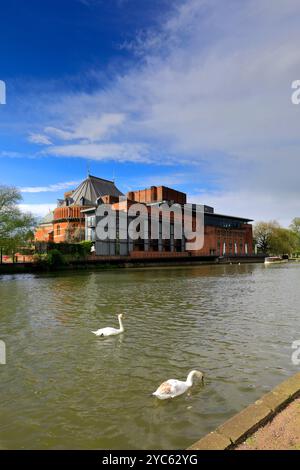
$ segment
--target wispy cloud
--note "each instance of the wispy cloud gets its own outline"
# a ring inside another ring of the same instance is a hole
[[[182,160],[197,156],[199,160],[211,159],[211,154],[216,152],[248,161],[261,159],[267,150],[269,155],[277,145],[290,139],[299,141],[298,124],[298,111],[290,103],[290,83],[298,72],[299,64],[297,40],[300,36],[297,19],[300,14],[300,5],[297,1],[273,2],[270,9],[270,0],[248,0],[237,5],[235,0],[225,2],[218,0],[188,0],[179,5],[160,29],[152,31],[141,41],[144,47],[144,65],[132,68],[126,75],[118,77],[107,87],[90,94],[82,93],[62,96],[58,103],[50,104],[49,110],[60,126],[46,126],[45,133],[66,141],[80,140],[101,143],[119,143],[123,140],[146,143],[150,149],[152,141]],[[100,115],[95,115],[95,109],[101,109]],[[163,51],[155,43],[164,44]]]
[[[185,0],[176,4],[168,18],[157,27],[145,34],[138,34],[137,40],[130,45],[131,50],[138,53],[137,63],[124,73],[117,76],[107,84],[90,93],[69,93],[46,99],[44,113],[40,101],[37,116],[43,116],[38,132],[55,144],[42,149],[42,155],[149,163],[164,163],[172,160],[176,164],[188,165],[207,162],[206,171],[219,181],[221,198],[234,205],[234,199],[252,194],[257,203],[252,209],[248,198],[250,217],[258,218],[265,213],[264,204],[274,208],[276,218],[276,207],[270,202],[280,194],[284,194],[285,207],[277,205],[278,218],[285,209],[291,215],[296,210],[294,189],[298,187],[300,133],[300,106],[292,105],[290,98],[292,81],[299,78],[300,5],[298,0],[246,0],[242,2],[235,0]],[[218,196],[207,193],[208,198]],[[36,121],[32,128],[38,129]],[[247,207],[243,207],[247,216]],[[225,212],[231,211],[229,206]]]
[[[22,158],[27,157],[29,156],[25,153],[13,151],[0,151],[0,158]]]
[[[70,182],[65,182],[53,184],[46,186],[22,187],[18,189],[23,193],[34,193],[51,192],[55,192],[71,188],[76,188],[80,182],[78,181],[68,181]]]
[[[87,117],[84,117],[78,122],[73,123],[68,129],[63,129],[49,126],[44,129],[45,134],[53,136],[59,139],[68,141],[73,140],[85,140],[92,142],[96,142],[105,138],[110,134],[125,121],[125,115],[121,113],[105,113],[101,115],[94,115],[92,114]]]
[[[122,181],[123,185],[125,185],[128,191],[131,190],[140,188],[149,187],[153,185],[161,185],[174,187],[178,187],[182,185],[195,184],[197,180],[197,173],[187,172],[181,171],[183,172],[168,172],[168,174],[162,174],[155,172],[148,176],[139,177],[137,182],[137,178],[126,177],[126,180]]]
[[[196,194],[192,194],[188,197],[190,202],[202,204],[208,204],[214,207],[216,213],[248,217],[257,221],[262,220],[266,221],[275,219],[284,226],[288,227],[295,215],[299,214],[298,192],[294,193],[293,197],[287,193],[273,194],[267,191],[254,192],[248,189],[231,189],[233,190],[210,191],[205,190]]]
[[[33,134],[35,133],[28,135],[28,141],[32,143],[43,145],[51,145],[52,143],[50,139],[45,135],[41,134]]]
[[[70,157],[83,158],[101,161],[113,160],[115,161],[147,163],[153,161],[147,155],[147,146],[130,143],[127,144],[107,143],[92,144],[88,143],[80,143],[76,144],[71,144],[52,146],[44,150],[44,154],[60,157]]]

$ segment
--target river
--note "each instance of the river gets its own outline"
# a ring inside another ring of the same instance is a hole
[[[290,375],[299,371],[300,366],[292,365],[292,342],[300,339],[299,319],[300,315],[300,262],[266,267],[260,264],[107,270],[103,271],[81,271],[55,274],[2,276],[0,280],[0,339],[6,343],[6,365],[0,365],[0,448],[13,449],[166,449],[185,448]],[[169,401],[160,401],[150,395],[160,383],[169,378],[185,379],[191,369],[199,369],[205,373],[205,385],[194,385],[190,393]],[[119,336],[104,338],[94,336],[90,331],[105,326],[117,326],[117,313],[124,313],[125,332]]]

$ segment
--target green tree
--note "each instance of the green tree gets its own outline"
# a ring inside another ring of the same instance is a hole
[[[297,243],[296,247],[294,251],[295,254],[299,255],[300,251],[300,217],[295,217],[292,221],[289,228],[296,236]]]
[[[19,209],[18,205],[22,199],[20,192],[15,187],[0,186],[0,248],[4,253],[13,255],[20,246],[24,246],[32,237],[32,232],[35,225],[35,220],[31,213],[24,213]]]
[[[57,249],[53,249],[48,252],[46,259],[48,265],[52,267],[57,267],[61,266],[65,264],[65,259],[62,253]]]
[[[292,221],[289,227],[291,231],[292,231],[300,236],[300,217],[295,217]]]
[[[280,255],[287,254],[289,255],[297,251],[297,247],[299,242],[298,235],[294,232],[288,229],[283,228],[279,227],[274,229],[271,237],[270,244],[270,252],[275,255]]]
[[[262,253],[267,253],[270,251],[271,247],[272,236],[274,232],[274,230],[280,228],[280,226],[277,221],[264,222],[262,221],[256,223],[254,227],[253,233],[254,237],[254,241],[258,248]]]

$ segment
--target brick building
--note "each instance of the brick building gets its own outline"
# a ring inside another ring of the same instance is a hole
[[[205,256],[245,256],[253,254],[253,243],[251,219],[220,214],[215,213],[212,207],[204,205],[204,245],[200,251],[190,251],[190,255]],[[149,232],[149,240],[138,240],[122,239],[121,233],[117,233],[117,240],[96,241],[96,254],[101,255],[129,255],[133,256],[138,252],[156,252],[160,253],[173,252],[187,252],[184,236],[181,240],[176,240],[174,236],[174,216],[171,212],[171,236],[169,241],[160,236],[157,240],[153,240]],[[152,224],[150,218],[153,217],[153,208],[157,208],[158,218],[160,217],[159,210],[162,203],[175,204],[182,206],[187,202],[186,194],[163,186],[153,186],[146,189],[128,192],[121,202],[112,198],[101,201],[111,204],[112,208],[120,214],[127,212],[131,205],[137,202],[146,206],[149,213],[148,227]],[[86,217],[86,239],[95,241],[96,213],[97,205],[84,210]],[[195,215],[198,205],[193,205],[192,219]],[[150,208],[152,211],[150,216]]]
[[[121,196],[122,194],[115,185],[114,182],[90,175],[73,191],[66,192],[63,199],[59,199],[55,209],[44,217],[37,228],[35,234],[35,241],[53,242],[57,243],[62,242],[76,242],[85,240],[85,215],[82,211],[87,208],[94,207],[98,204],[100,198],[107,195],[117,197]]]
[[[118,189],[113,182],[89,175],[74,191],[65,193],[64,199],[58,201],[58,207],[43,219],[36,231],[35,239],[38,241],[73,242],[84,240],[90,240],[95,242],[95,251],[97,255],[128,255],[133,256],[144,253],[146,255],[156,252],[158,256],[171,252],[175,254],[188,252],[185,237],[178,239],[174,236],[174,226],[176,215],[170,212],[170,238],[165,240],[162,235],[160,207],[162,203],[173,204],[183,207],[188,201],[185,193],[163,186],[154,186],[145,189],[128,192],[125,197]],[[190,255],[205,256],[245,256],[253,254],[253,244],[251,219],[215,213],[214,208],[206,205],[201,207],[204,212],[204,244],[200,251],[190,251]],[[150,228],[151,218],[156,217],[159,228],[159,236],[154,240],[149,232],[149,240],[133,240],[123,236],[119,228],[119,218],[126,216],[127,226],[133,218],[128,217],[128,210],[135,203],[141,203],[147,210]],[[106,203],[117,213],[117,231],[116,238],[109,240],[95,240],[95,231],[97,219],[96,212],[98,206]],[[191,218],[194,220],[198,205],[192,205]]]

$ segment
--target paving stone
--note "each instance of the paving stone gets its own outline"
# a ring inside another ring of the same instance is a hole
[[[274,412],[280,411],[283,408],[290,402],[290,397],[285,393],[281,393],[273,391],[272,391],[262,397],[261,399],[256,401],[255,404],[261,404],[265,406]]]
[[[262,404],[252,404],[217,428],[217,432],[230,439],[234,443],[238,442],[254,431],[269,418],[272,414],[270,408]]]
[[[277,386],[270,392],[228,420],[214,431],[205,436],[189,448],[189,450],[219,450],[228,448],[233,444],[238,444],[252,434],[261,426],[272,419],[274,415],[286,406],[295,398],[300,396],[300,372],[286,380]]]
[[[300,373],[298,373],[293,376],[277,386],[273,389],[273,392],[284,394],[288,397],[292,397],[297,396],[300,392]]]
[[[186,450],[224,450],[231,445],[231,443],[230,439],[214,431],[208,434],[204,437],[195,443],[190,447]]]

